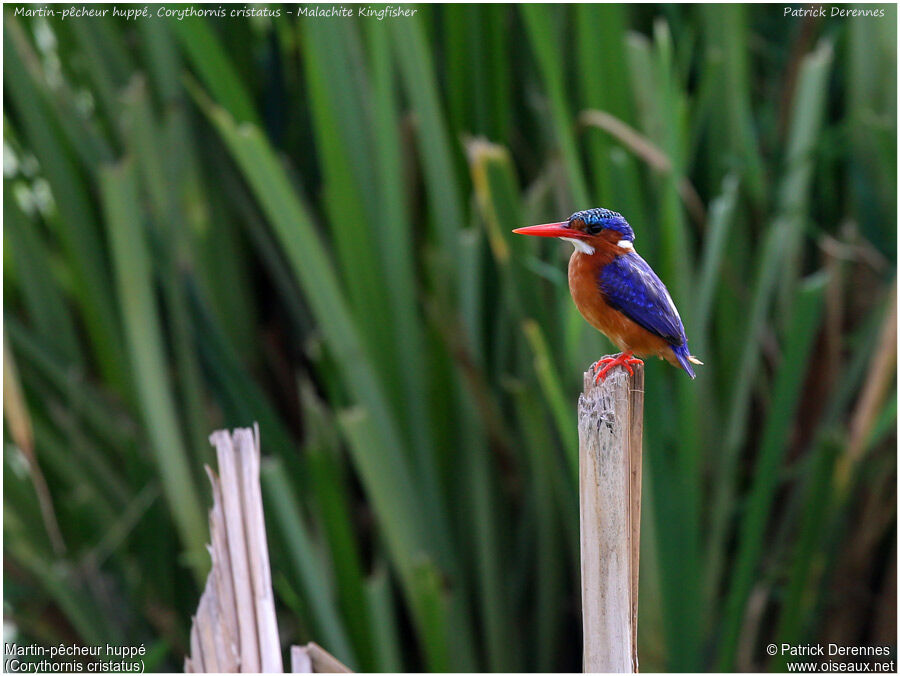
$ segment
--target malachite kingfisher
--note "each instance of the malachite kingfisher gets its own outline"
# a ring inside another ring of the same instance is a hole
[[[678,311],[665,285],[642,257],[634,249],[634,232],[622,214],[603,208],[594,208],[574,213],[567,221],[519,228],[512,231],[519,234],[560,238],[573,244],[575,249],[569,261],[568,272],[569,288],[576,306],[586,320],[610,339],[623,352],[615,357],[606,357],[593,364],[597,381],[603,380],[612,368],[621,364],[633,376],[631,365],[644,363],[633,355],[657,356],[682,369],[693,379],[695,375],[692,365],[701,365],[701,361],[689,353],[687,336]]]

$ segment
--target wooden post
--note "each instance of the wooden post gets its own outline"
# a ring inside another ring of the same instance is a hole
[[[637,642],[637,616],[639,561],[644,371],[642,366],[635,366],[633,378],[621,367],[614,368],[603,382],[596,385],[590,371],[585,373],[584,390],[578,404],[582,592],[583,634],[583,670],[587,673],[607,672],[634,673],[638,671]]]

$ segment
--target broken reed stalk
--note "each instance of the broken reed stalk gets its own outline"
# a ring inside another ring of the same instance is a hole
[[[219,475],[206,466],[212,486],[213,502],[209,517],[211,543],[209,549],[212,565],[190,632],[190,655],[185,661],[184,672],[203,673],[224,673],[253,672],[280,673],[283,669],[281,646],[276,618],[260,481],[261,452],[258,425],[252,429],[218,430],[209,437],[216,450]],[[293,646],[291,650],[292,669],[296,672],[313,673],[350,673],[349,669],[316,643],[310,643],[303,647]]]
[[[316,643],[312,642],[304,646],[291,646],[291,673],[352,673],[347,667]]]
[[[583,638],[583,670],[587,673],[607,672],[634,673],[638,672],[637,631],[643,413],[644,366],[633,366],[633,378],[620,366],[611,371],[605,381],[596,384],[590,372],[585,373],[583,394],[579,398],[578,408]]]
[[[185,672],[283,672],[282,657],[276,620],[260,484],[260,449],[258,427],[235,430],[233,434],[220,429],[209,437],[216,450],[219,476],[207,466],[214,498],[209,518],[211,537],[210,551],[212,567],[193,622],[190,636],[191,654],[185,661]]]

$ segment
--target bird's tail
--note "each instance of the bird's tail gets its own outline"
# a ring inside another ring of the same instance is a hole
[[[679,346],[673,346],[672,348],[677,360],[681,366],[692,379],[696,378],[692,365],[701,365],[704,363],[689,353],[686,342]]]

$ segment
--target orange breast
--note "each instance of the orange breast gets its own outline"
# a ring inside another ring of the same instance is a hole
[[[622,351],[631,351],[638,355],[657,356],[670,360],[674,357],[668,344],[660,337],[648,331],[619,311],[609,305],[602,296],[598,284],[598,274],[601,267],[611,260],[600,251],[593,255],[587,255],[575,251],[569,261],[568,274],[569,287],[576,306],[581,314],[590,324],[603,333]]]

